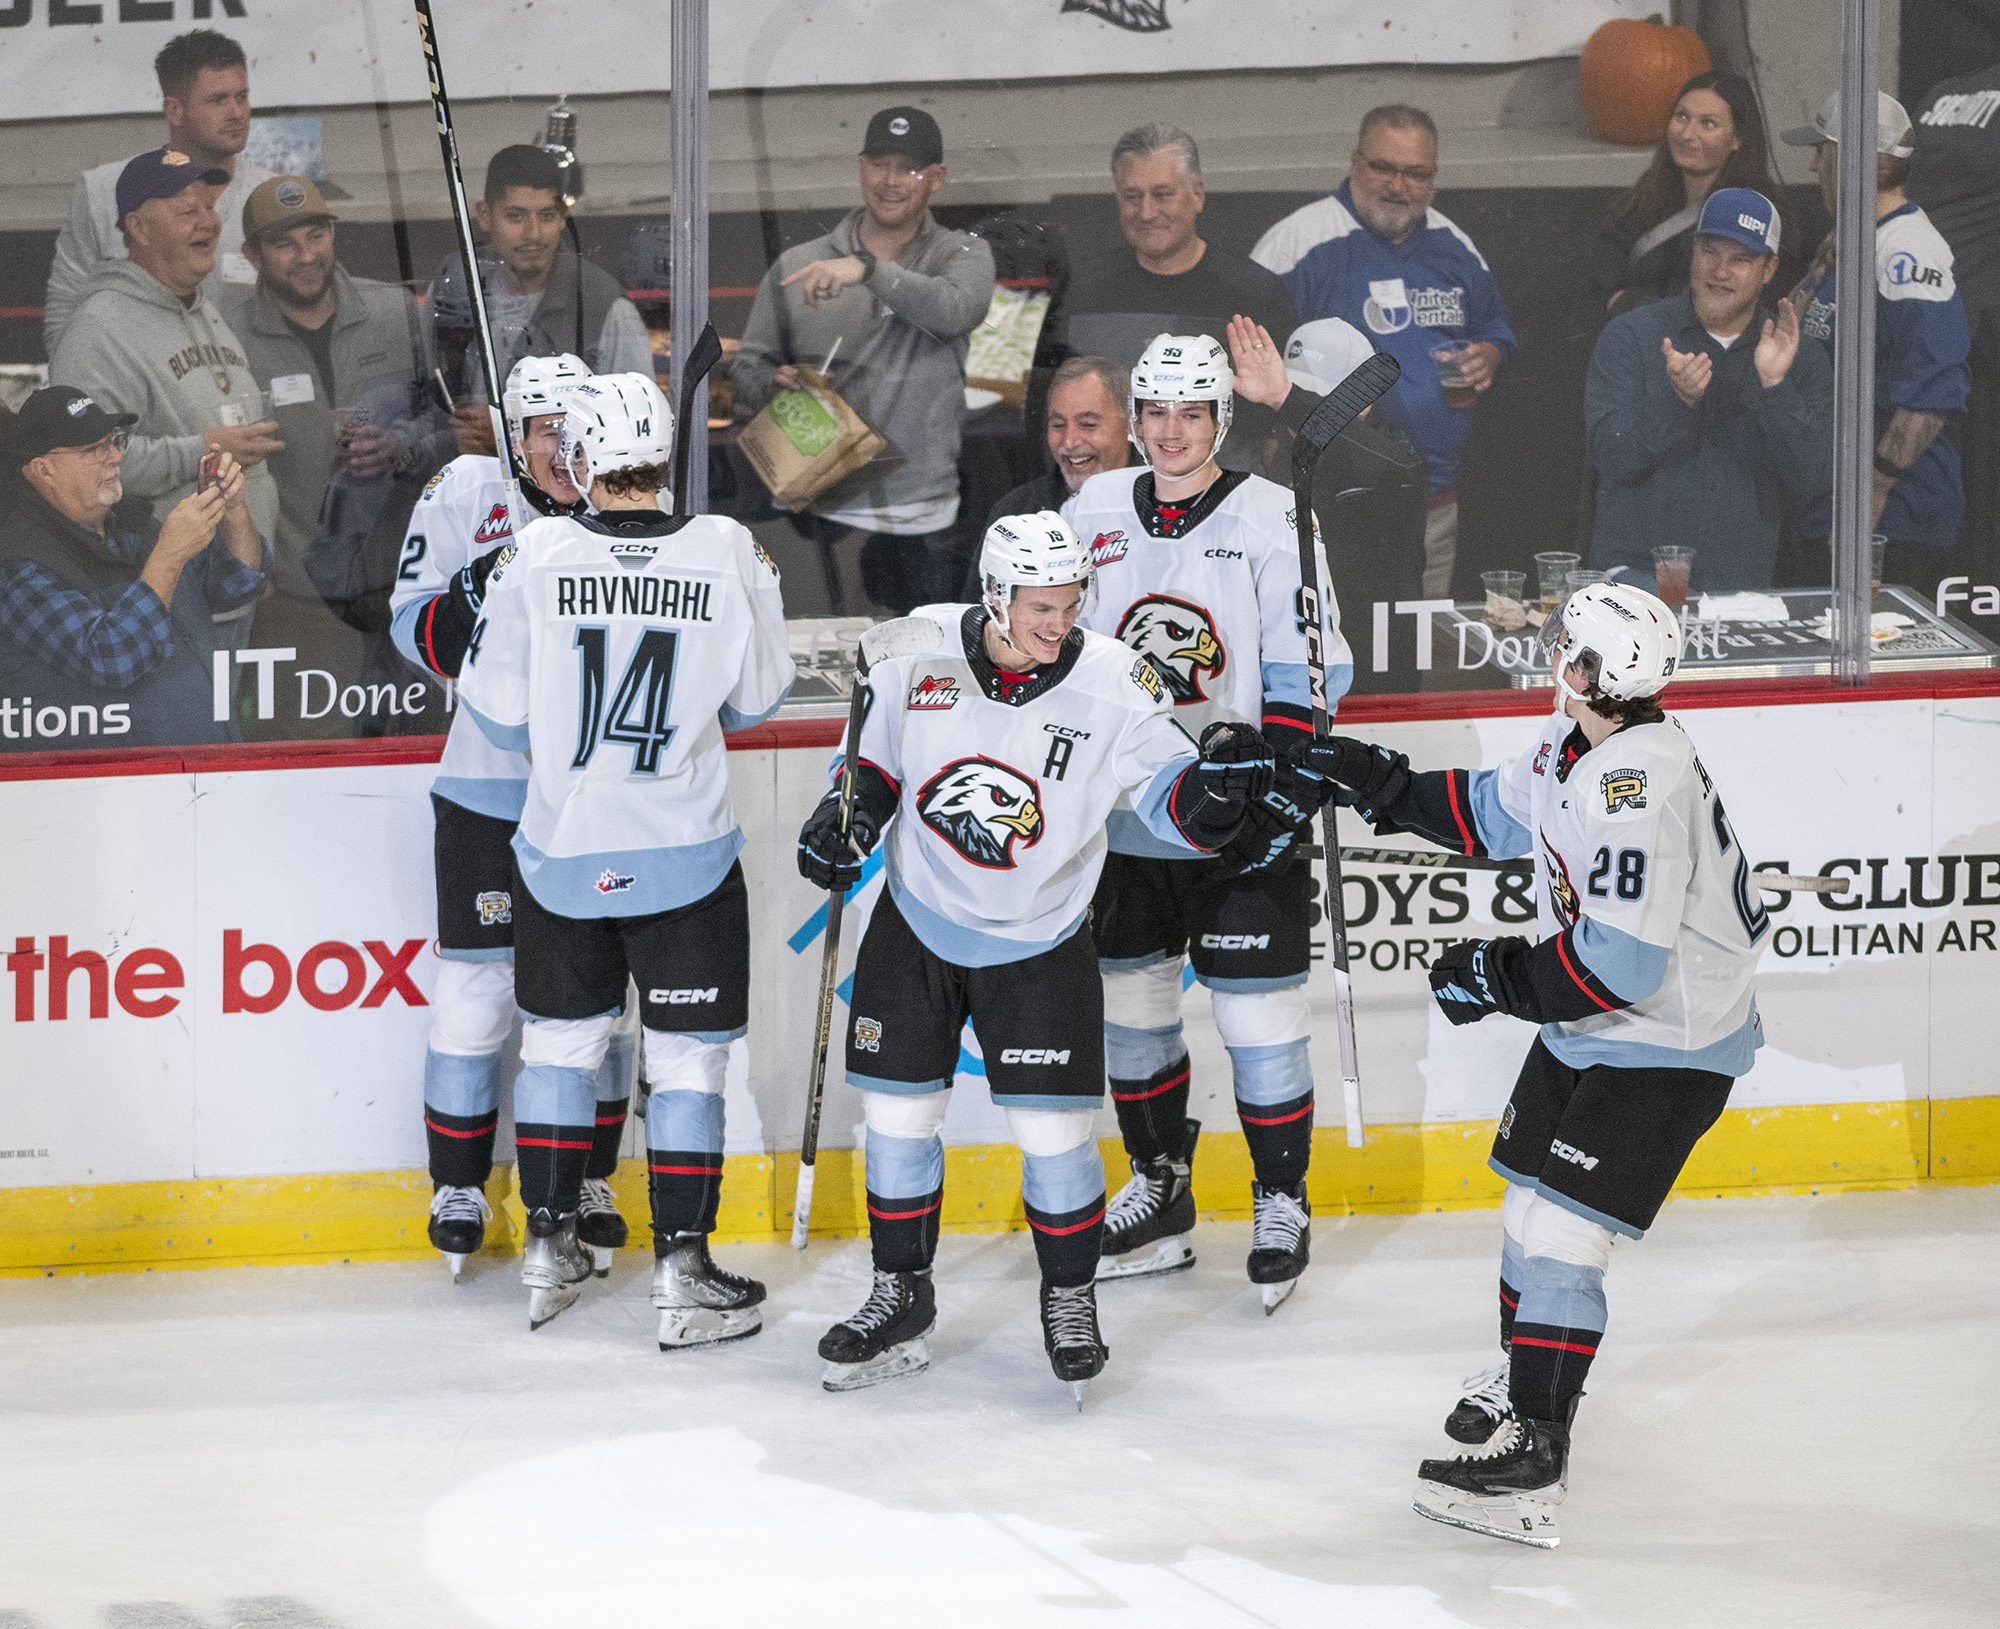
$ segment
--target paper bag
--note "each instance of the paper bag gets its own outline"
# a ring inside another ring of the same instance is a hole
[[[883,438],[859,416],[818,371],[802,366],[796,369],[805,389],[779,392],[744,428],[738,443],[779,507],[794,512],[880,454],[887,446]]]

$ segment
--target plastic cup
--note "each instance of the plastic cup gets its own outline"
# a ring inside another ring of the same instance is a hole
[[[1656,573],[1656,592],[1659,599],[1671,609],[1678,611],[1685,606],[1690,589],[1691,572],[1695,549],[1685,546],[1658,546],[1651,551]]]
[[[1540,600],[1540,608],[1545,615],[1553,614],[1568,594],[1568,574],[1581,566],[1581,556],[1572,552],[1550,551],[1535,554],[1534,558],[1537,569]]]
[[[1485,593],[1484,622],[1495,630],[1505,632],[1518,630],[1526,624],[1525,596],[1526,574],[1518,571],[1499,570],[1481,573],[1481,580]]]
[[[1469,408],[1476,398],[1476,392],[1463,372],[1463,361],[1470,348],[1467,342],[1456,340],[1445,340],[1434,346],[1431,353],[1436,365],[1446,404],[1455,409]]]
[[[1591,584],[1606,583],[1611,580],[1608,573],[1595,570],[1578,569],[1570,571],[1566,578],[1566,586],[1569,593],[1573,594],[1578,590]]]
[[[1880,596],[1883,576],[1885,555],[1888,539],[1884,534],[1876,534],[1870,540],[1871,599]]]

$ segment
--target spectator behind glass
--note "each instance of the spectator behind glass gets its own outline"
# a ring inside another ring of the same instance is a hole
[[[126,491],[154,501],[156,515],[162,517],[190,492],[204,451],[226,449],[244,470],[246,499],[260,535],[276,536],[278,491],[264,460],[284,448],[236,337],[202,289],[213,264],[220,224],[210,201],[215,175],[174,149],[158,149],[127,162],[116,193],[129,258],[105,261],[89,278],[50,366],[52,381],[81,388],[113,411],[137,415],[122,470]]]
[[[167,130],[166,148],[188,155],[202,169],[220,173],[219,194],[212,199],[221,221],[215,264],[204,284],[212,299],[226,282],[249,284],[255,275],[242,253],[238,217],[247,195],[270,174],[257,164],[240,158],[250,132],[251,109],[245,53],[235,41],[213,30],[198,29],[171,39],[154,60]],[[75,183],[58,237],[44,302],[44,353],[53,357],[88,280],[103,262],[127,257],[116,189],[126,161],[115,161],[87,170]]]
[[[281,496],[272,595],[258,610],[259,639],[264,644],[295,647],[300,666],[333,675],[335,693],[372,676],[384,683],[402,673],[363,674],[370,660],[370,635],[384,635],[404,524],[424,480],[456,452],[452,428],[436,398],[425,326],[413,296],[398,286],[353,277],[337,261],[336,220],[316,186],[304,177],[280,177],[264,183],[245,201],[242,222],[245,251],[259,275],[253,288],[231,287],[218,303],[272,405],[284,446],[267,461]],[[351,734],[350,722],[329,708],[321,730]]]
[[[858,414],[887,440],[887,452],[814,499],[791,523],[821,553],[832,611],[850,613],[875,605],[902,615],[920,603],[948,600],[957,592],[966,566],[953,540],[960,499],[958,473],[968,339],[993,302],[994,262],[989,244],[939,224],[927,206],[947,180],[941,132],[932,116],[915,107],[891,107],[870,119],[858,165],[862,202],[826,234],[787,250],[765,274],[753,305],[733,373],[738,416],[753,417],[778,390],[798,388],[797,364],[818,369],[839,344],[831,382]]]
[[[654,362],[643,320],[614,277],[581,258],[565,230],[570,214],[562,192],[562,173],[553,154],[538,146],[519,145],[500,149],[487,165],[482,198],[473,204],[475,222],[488,241],[478,260],[501,382],[523,356],[575,353],[597,373],[638,372],[653,376]],[[446,259],[427,296],[445,374],[468,401],[455,414],[459,452],[492,455],[496,449],[491,420],[482,403],[499,399],[488,391],[474,336],[474,315],[464,286],[461,258],[455,253]]]
[[[1431,491],[1426,540],[1425,595],[1434,598],[1450,592],[1458,532],[1458,471],[1468,438],[1471,401],[1490,387],[1516,346],[1506,308],[1491,272],[1469,237],[1432,205],[1440,157],[1436,124],[1426,111],[1404,104],[1387,104],[1364,114],[1348,177],[1331,196],[1294,212],[1264,233],[1252,258],[1284,277],[1304,322],[1336,316],[1362,331],[1402,365],[1402,378],[1383,404],[1385,417],[1403,431],[1426,457]],[[1461,401],[1448,401],[1435,351],[1454,346]]]
[[[1889,539],[1882,580],[1911,586],[1927,597],[1956,566],[1954,554],[1962,511],[1959,446],[1948,428],[1965,410],[1969,386],[1970,332],[1955,281],[1953,252],[1920,208],[1904,196],[1912,149],[1912,125],[1900,103],[1878,92],[1875,219],[1874,454],[1871,531]],[[1813,168],[1829,213],[1837,213],[1839,99],[1837,91],[1823,106],[1813,126],[1784,132],[1787,145],[1814,146]],[[1822,272],[1816,285],[1793,298],[1803,308],[1803,333],[1833,355],[1837,317],[1833,256],[1814,256],[1813,270]],[[1818,540],[1803,568],[1814,582],[1832,566],[1824,545],[1833,524],[1830,493],[1807,504],[1800,523],[1806,538]]]
[[[266,550],[247,509],[242,472],[224,451],[215,481],[176,503],[161,522],[144,501],[123,500],[121,466],[133,415],[110,413],[80,390],[50,385],[28,398],[13,426],[3,454],[9,477],[18,472],[8,519],[0,528],[0,751],[30,751],[91,746],[151,746],[224,742],[238,738],[232,722],[214,720],[212,655],[245,642],[249,608],[264,589]]]
[[[1206,197],[1198,145],[1188,132],[1156,122],[1127,131],[1114,144],[1110,161],[1120,229],[1130,252],[1115,252],[1080,267],[1065,300],[1068,349],[1072,355],[1101,354],[1128,371],[1159,333],[1205,334],[1225,343],[1229,320],[1241,312],[1274,333],[1288,334],[1297,321],[1290,295],[1279,278],[1237,252],[1205,240],[1198,232]],[[1253,450],[1273,432],[1269,413],[1253,404],[1219,459],[1229,468],[1254,468]]]
[[[1681,88],[1666,129],[1644,174],[1611,208],[1594,241],[1569,324],[1572,337],[1593,337],[1610,317],[1687,288],[1694,231],[1707,196],[1720,187],[1746,187],[1774,201],[1781,221],[1778,289],[1788,289],[1804,264],[1793,219],[1771,166],[1764,127],[1753,88],[1740,75],[1718,70],[1695,75]]]
[[[1710,194],[1697,225],[1688,291],[1612,318],[1595,343],[1584,402],[1588,452],[1600,481],[1590,564],[1647,587],[1654,581],[1653,548],[1664,544],[1694,547],[1693,585],[1699,591],[1770,588],[1779,538],[1780,488],[1807,502],[1829,492],[1832,474],[1832,372],[1826,351],[1817,344],[1801,344],[1797,310],[1781,299],[1774,312],[1760,302],[1775,274],[1780,227],[1774,205],[1753,190],[1728,188]]]

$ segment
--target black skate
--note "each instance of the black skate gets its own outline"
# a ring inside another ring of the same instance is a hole
[[[592,1271],[591,1255],[577,1240],[575,1213],[556,1218],[546,1208],[538,1208],[527,1216],[529,1236],[523,1258],[522,1283],[530,1290],[529,1317],[530,1331],[538,1329],[575,1303]]]
[[[710,1257],[706,1234],[686,1232],[673,1235],[667,1253],[656,1261],[652,1292],[653,1306],[661,1312],[657,1339],[661,1350],[712,1345],[747,1338],[762,1329],[760,1305],[766,1297],[763,1283],[722,1270]]]
[[[439,1186],[434,1193],[428,1228],[429,1241],[444,1255],[455,1285],[460,1281],[465,1258],[483,1248],[484,1226],[491,1213],[482,1190],[476,1187]]]
[[[1560,1421],[1514,1420],[1503,1446],[1488,1455],[1423,1460],[1413,1508],[1427,1518],[1476,1532],[1539,1548],[1555,1548],[1561,1540],[1555,1512],[1565,1496],[1569,1427]]]
[[[1189,1236],[1196,1219],[1191,1187],[1191,1164],[1200,1122],[1191,1119],[1186,1122],[1187,1157],[1132,1162],[1132,1177],[1108,1204],[1096,1280],[1151,1276],[1192,1268],[1196,1259]]]
[[[593,1257],[595,1277],[608,1277],[616,1250],[625,1246],[628,1240],[627,1224],[617,1208],[608,1180],[600,1178],[586,1178],[583,1183],[576,1217],[578,1241],[590,1249]]]
[[[927,1338],[935,1326],[935,1292],[929,1268],[918,1272],[889,1273],[875,1270],[870,1294],[856,1315],[832,1327],[819,1341],[818,1353],[828,1364],[822,1379],[823,1388],[832,1392],[853,1391],[929,1368]]]
[[[1444,1424],[1445,1434],[1454,1441],[1469,1446],[1480,1446],[1492,1441],[1500,1430],[1515,1419],[1509,1395],[1509,1364],[1503,1363],[1462,1381],[1462,1394]]]
[[[1289,1297],[1309,1262],[1309,1221],[1311,1210],[1303,1180],[1295,1190],[1269,1189],[1253,1181],[1253,1237],[1246,1265],[1249,1279],[1262,1287],[1263,1306],[1267,1317]]]
[[[1094,1283],[1073,1287],[1054,1286],[1044,1282],[1041,1287],[1040,1308],[1046,1349],[1057,1379],[1070,1383],[1078,1411],[1082,1410],[1084,1383],[1101,1373],[1108,1357],[1108,1347],[1104,1344],[1098,1325]]]

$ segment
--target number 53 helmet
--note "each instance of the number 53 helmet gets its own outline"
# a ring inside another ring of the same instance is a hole
[[[1147,347],[1131,373],[1130,437],[1144,458],[1145,449],[1138,436],[1140,405],[1147,401],[1212,401],[1218,430],[1211,456],[1220,449],[1233,417],[1233,370],[1228,353],[1221,343],[1209,336],[1159,334]]]

